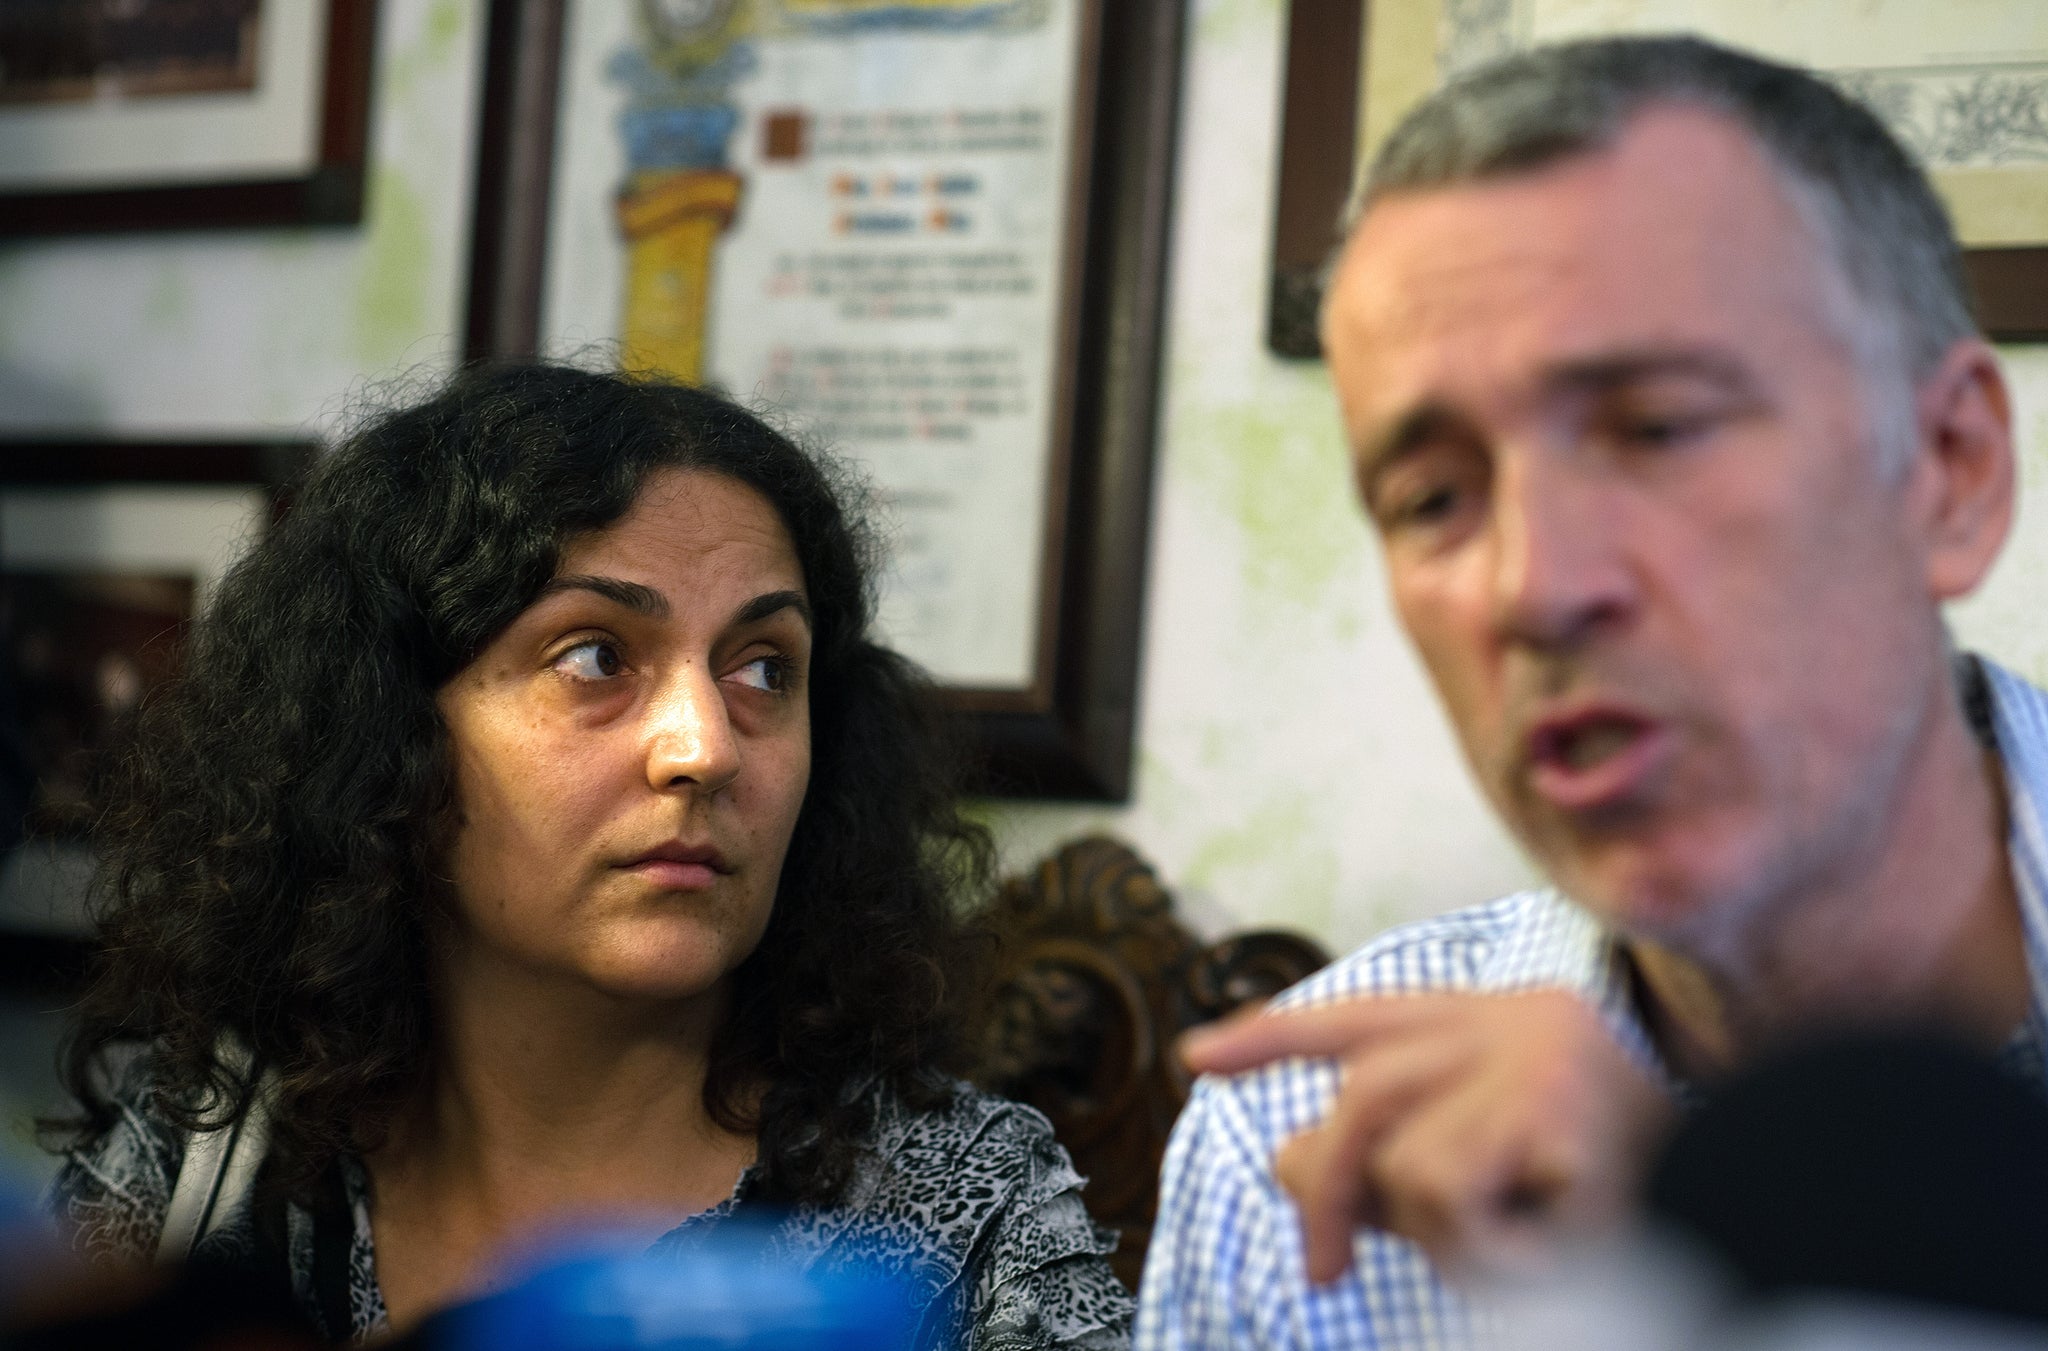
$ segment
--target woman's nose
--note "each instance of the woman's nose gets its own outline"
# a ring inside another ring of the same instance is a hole
[[[666,686],[650,708],[647,753],[647,771],[650,785],[660,792],[687,787],[713,794],[730,784],[740,768],[738,745],[718,681],[702,668],[694,666],[682,672]]]

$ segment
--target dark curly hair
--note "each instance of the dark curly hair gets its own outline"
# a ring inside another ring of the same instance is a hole
[[[186,1130],[217,1124],[239,1110],[250,1088],[215,1049],[229,1032],[279,1078],[271,1161],[277,1186],[303,1197],[342,1152],[372,1150],[429,1065],[428,925],[446,896],[442,875],[454,805],[450,757],[435,692],[540,594],[567,539],[620,519],[652,469],[708,469],[751,486],[775,507],[793,540],[813,611],[812,774],[763,941],[736,970],[730,1010],[714,1041],[704,1100],[723,1127],[756,1132],[765,1194],[786,1202],[829,1202],[842,1191],[867,1123],[859,1088],[878,1079],[919,1108],[944,1102],[956,1043],[952,1010],[976,957],[954,914],[958,895],[987,881],[987,835],[957,813],[950,741],[923,674],[869,637],[874,552],[837,474],[746,411],[701,389],[545,364],[467,369],[424,402],[374,417],[318,463],[290,511],[231,572],[188,641],[183,674],[149,703],[104,779],[96,834],[102,854],[99,963],[64,1055],[63,1074],[82,1111],[54,1127],[55,1144],[88,1145],[114,1121],[108,1053],[143,1047],[160,1112]]]

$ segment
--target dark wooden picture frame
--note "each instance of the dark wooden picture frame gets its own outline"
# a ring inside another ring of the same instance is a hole
[[[13,440],[0,443],[0,491],[23,488],[119,488],[139,486],[243,486],[268,490],[272,520],[288,507],[292,491],[317,452],[314,443],[297,441],[118,441],[56,438],[44,440]],[[65,998],[73,994],[84,972],[91,945],[88,937],[41,929],[25,930],[0,920],[0,989],[16,994]]]
[[[1315,319],[1321,303],[1323,269],[1339,241],[1340,218],[1355,174],[1357,112],[1360,102],[1367,0],[1290,0],[1283,92],[1283,123],[1276,186],[1267,332],[1270,349],[1284,358],[1321,358]],[[2048,341],[2048,246],[1970,248],[1964,259],[1980,322],[1988,338],[2004,342]]]
[[[145,230],[172,230],[356,224],[364,210],[377,0],[324,0],[328,16],[315,161],[304,175],[233,177],[213,182],[84,189],[0,191],[0,238]]]
[[[1061,343],[1035,678],[1024,690],[949,689],[946,696],[971,724],[979,765],[978,790],[1002,796],[1121,801],[1129,796],[1143,599],[1184,6],[1177,0],[1084,0],[1086,40],[1081,67],[1074,191]],[[466,344],[471,359],[517,359],[537,349],[567,0],[493,0],[489,14]]]

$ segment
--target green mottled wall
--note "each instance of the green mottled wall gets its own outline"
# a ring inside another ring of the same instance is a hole
[[[1282,0],[1193,0],[1169,307],[1169,341],[1134,803],[1123,809],[989,805],[1008,857],[1019,863],[1080,829],[1113,829],[1158,862],[1201,927],[1292,924],[1346,947],[1385,925],[1520,884],[1528,870],[1477,801],[1384,601],[1376,556],[1350,504],[1325,371],[1268,357],[1261,340],[1282,20]],[[90,240],[0,248],[0,430],[106,428],[140,433],[324,426],[363,383],[447,360],[459,332],[481,0],[384,0],[370,218],[360,231]],[[2048,627],[2038,621],[2048,550],[2048,353],[2009,353],[2020,408],[2027,494],[2014,547],[1986,592],[1957,614],[1964,638],[2048,678]]]

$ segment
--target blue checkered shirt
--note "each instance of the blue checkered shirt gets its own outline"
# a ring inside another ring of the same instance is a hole
[[[1315,1288],[1306,1281],[1297,1211],[1273,1177],[1271,1162],[1279,1144],[1325,1117],[1339,1084],[1334,1061],[1295,1059],[1229,1078],[1203,1078],[1176,1126],[1165,1158],[1160,1207],[1142,1283],[1134,1342],[1139,1351],[1199,1348],[1455,1348],[1471,1345],[1485,1314],[1440,1279],[1418,1247],[1381,1231],[1361,1230],[1355,1239],[1352,1268],[1334,1284]],[[1588,914],[1546,888],[1392,930],[1283,994],[1273,1007],[1295,1009],[1356,995],[1552,987],[1577,991],[1599,1011],[1618,1042],[1650,1072],[1669,1081],[1630,996],[1625,968],[1611,936]],[[2021,907],[2034,989],[2032,1011],[2010,1050],[2027,1074],[2048,1078],[2048,1012],[2048,703],[2048,694],[1980,658],[1972,710],[2003,756],[2010,810],[2009,854]]]

